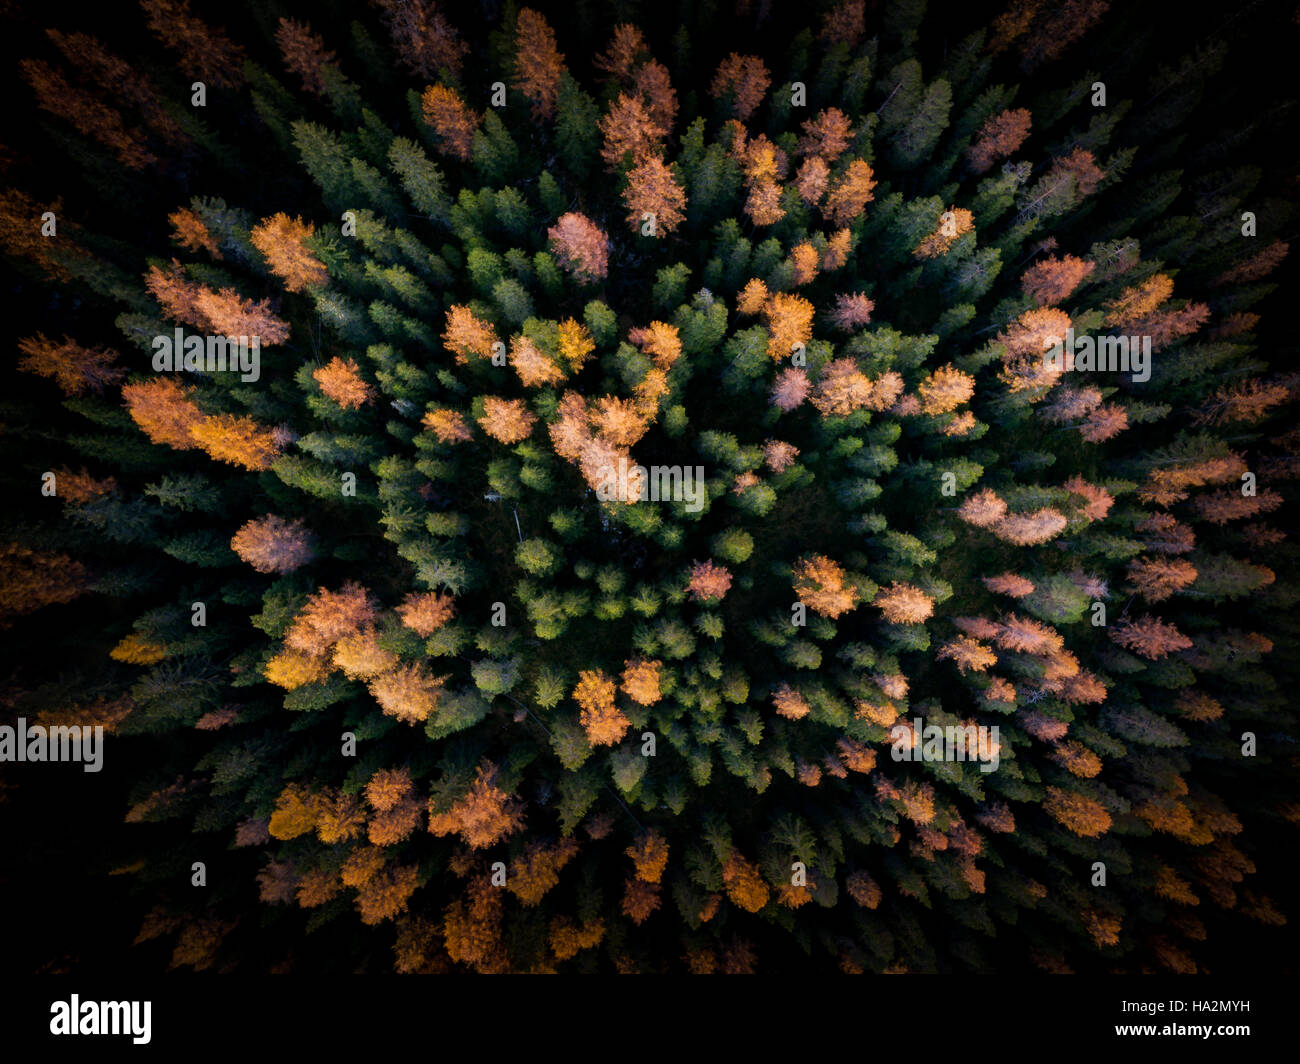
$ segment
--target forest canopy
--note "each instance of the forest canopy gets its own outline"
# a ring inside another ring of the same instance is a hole
[[[1278,893],[1296,825],[1294,481],[1300,473],[1295,346],[1280,292],[1296,217],[1291,102],[1263,90],[1251,71],[1298,32],[1285,10],[1256,10],[1209,38],[1100,0],[969,5],[956,17],[916,2],[721,3],[472,7],[413,0],[302,5],[142,0],[109,16],[11,10],[15,117],[1,157],[0,240],[17,300],[0,425],[6,455],[0,598],[7,677],[2,724],[104,728],[104,773],[6,765],[4,823],[66,815],[85,844],[76,882],[100,884],[117,909],[94,949],[155,970],[481,972],[1227,971],[1290,917]],[[970,759],[931,755],[928,726],[981,737]],[[28,887],[68,872],[36,842]],[[1121,372],[1081,356],[1080,340],[1129,355]],[[157,338],[175,338],[174,362],[159,370]]]

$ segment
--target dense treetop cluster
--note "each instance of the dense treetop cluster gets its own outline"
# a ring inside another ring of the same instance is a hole
[[[506,4],[493,21],[427,0],[235,11],[178,0],[144,0],[104,34],[27,26],[19,72],[34,118],[0,192],[0,242],[32,303],[15,342],[23,395],[2,408],[8,472],[0,620],[14,649],[8,711],[44,723],[102,724],[134,771],[108,871],[128,879],[141,943],[166,942],[159,963],[221,970],[662,971],[1204,970],[1218,937],[1285,923],[1265,866],[1299,822],[1288,680],[1295,667],[1297,590],[1285,503],[1299,470],[1294,362],[1260,339],[1295,208],[1267,150],[1290,105],[1242,111],[1232,96],[1227,37],[1148,65],[1136,30],[1102,0],[1011,0],[956,33],[922,3],[833,2],[780,15],[747,0],[613,19]],[[157,371],[155,338],[188,335],[257,338],[261,372]],[[1150,338],[1150,379],[1044,360],[1065,336]],[[998,765],[923,759],[917,722],[998,729]]]

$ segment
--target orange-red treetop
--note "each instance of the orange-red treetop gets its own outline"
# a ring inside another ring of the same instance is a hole
[[[534,119],[548,120],[555,116],[561,77],[564,72],[564,56],[558,52],[554,32],[543,16],[530,8],[523,8],[519,13],[516,32],[515,69],[514,86],[531,101]]]
[[[239,557],[259,572],[268,573],[288,573],[309,562],[314,557],[313,538],[301,520],[288,521],[276,515],[267,514],[261,518],[249,520],[235,533],[230,545]]]
[[[473,139],[479,123],[478,116],[468,108],[453,89],[440,85],[426,87],[421,100],[423,118],[434,130],[443,153],[466,162],[471,161],[473,150]]]
[[[730,95],[735,116],[742,121],[747,120],[761,103],[770,83],[770,75],[764,62],[756,56],[742,56],[733,52],[728,55],[719,66],[710,90],[715,99]]]
[[[314,234],[314,225],[304,222],[299,218],[291,219],[286,213],[280,212],[254,226],[250,234],[252,243],[263,254],[272,272],[282,279],[288,291],[295,292],[325,284],[328,279],[328,273],[324,265],[307,246],[307,240]]]
[[[320,95],[326,88],[321,76],[321,68],[335,63],[335,54],[326,49],[322,38],[311,30],[309,25],[281,17],[279,21],[275,36],[286,66],[292,72],[298,75],[305,91]]]
[[[574,212],[567,212],[559,217],[547,233],[551,246],[562,266],[580,281],[595,281],[605,278],[608,268],[608,253],[610,242],[607,234],[582,214]]]
[[[627,187],[622,195],[627,210],[626,218],[633,232],[642,232],[649,220],[653,220],[653,232],[649,234],[658,237],[673,232],[685,219],[686,194],[670,167],[658,157],[651,155],[646,158],[629,173]]]
[[[967,153],[971,169],[978,175],[988,170],[996,160],[1005,158],[1017,150],[1028,135],[1032,122],[1031,114],[1026,108],[1004,110],[987,119]]]

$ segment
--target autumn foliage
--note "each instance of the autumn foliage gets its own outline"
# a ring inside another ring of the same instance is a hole
[[[325,283],[328,275],[324,266],[309,249],[307,242],[314,232],[314,226],[299,219],[292,219],[284,213],[278,213],[254,227],[251,232],[252,243],[265,257],[273,273],[282,279],[287,290],[294,292]]]
[[[604,232],[581,214],[570,212],[561,216],[548,232],[548,237],[560,261],[571,274],[583,281],[595,281],[605,277],[608,270],[608,253],[609,239]]]
[[[7,723],[111,728],[110,765],[89,803],[24,771],[4,776],[0,807],[32,821],[30,861],[116,901],[136,926],[82,942],[55,921],[37,968],[119,965],[105,944],[140,939],[134,961],[205,970],[729,974],[1230,971],[1246,944],[1286,933],[1285,832],[1300,823],[1288,737],[1295,732],[1294,492],[1300,477],[1299,382],[1284,336],[1294,212],[1285,88],[1261,88],[1287,47],[1263,8],[1246,6],[1203,48],[1190,19],[1136,37],[1120,4],[1013,0],[952,22],[917,5],[760,3],[541,7],[372,0],[339,19],[144,0],[131,18],[45,31],[39,10],[11,20],[19,122],[1,155],[0,246],[12,270],[13,365],[0,423],[11,456],[0,569]],[[157,357],[175,342],[257,339],[257,375]],[[1150,374],[1085,363],[1123,340],[1151,346]],[[985,760],[954,757],[932,730],[984,737]],[[206,861],[208,890],[175,872]],[[70,852],[105,857],[72,870]]]

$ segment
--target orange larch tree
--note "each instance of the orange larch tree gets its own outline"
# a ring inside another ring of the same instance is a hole
[[[672,87],[669,72],[662,64],[652,59],[638,69],[634,80],[634,84],[647,108],[654,127],[665,130],[665,135],[672,130],[676,117],[678,105],[675,91]]]
[[[1097,164],[1093,152],[1078,146],[1068,154],[1055,159],[1046,177],[1048,187],[1054,187],[1063,181],[1072,182],[1075,195],[1081,198],[1092,194],[1106,175]]]
[[[266,662],[263,673],[267,681],[283,688],[287,691],[292,691],[309,684],[318,683],[326,679],[329,673],[328,661],[319,655],[313,655],[302,651],[286,648],[277,653]]]
[[[632,722],[615,705],[615,682],[599,670],[582,670],[579,674],[579,680],[572,695],[581,708],[579,722],[586,732],[591,746],[611,745],[619,741]]]
[[[250,234],[251,241],[266,259],[271,271],[282,280],[288,292],[296,292],[323,286],[328,280],[328,270],[306,244],[314,232],[314,225],[279,212],[254,226]]]
[[[615,26],[610,43],[606,50],[593,60],[593,66],[613,80],[622,83],[628,82],[634,72],[649,56],[649,50],[641,30],[633,24],[622,23]]]
[[[560,322],[558,328],[558,354],[571,373],[580,370],[595,349],[595,342],[586,326],[575,319],[569,318]]]
[[[46,34],[66,58],[71,66],[81,74],[83,81],[93,84],[102,92],[108,91],[118,100],[136,109],[149,129],[173,146],[183,148],[193,143],[172,115],[163,105],[152,86],[138,66],[111,53],[98,39],[83,33],[64,34],[54,29],[46,29]]]
[[[530,435],[537,420],[536,416],[529,411],[523,400],[508,400],[493,396],[486,396],[483,401],[484,415],[478,419],[478,423],[486,434],[506,444],[515,444],[525,439]]]
[[[685,220],[686,193],[677,180],[673,170],[658,157],[653,155],[646,158],[629,173],[627,186],[623,193],[623,201],[627,209],[626,218],[633,232],[641,232],[648,223],[653,222],[652,236],[660,237],[672,232]]]
[[[980,129],[976,139],[967,150],[967,158],[972,171],[977,174],[983,174],[997,161],[1010,155],[1019,148],[1028,135],[1032,122],[1031,113],[1026,109],[1020,108],[1012,110],[1004,110],[988,118]]]
[[[424,818],[424,803],[419,800],[408,768],[380,769],[374,773],[365,788],[366,799],[375,811],[367,828],[368,839],[373,845],[384,846],[394,845],[411,835]]]
[[[621,910],[636,926],[643,923],[661,906],[660,885],[650,884],[635,877],[629,877],[625,884],[624,895],[621,902]]]
[[[18,340],[18,349],[24,356],[17,365],[24,371],[52,379],[65,394],[71,396],[93,392],[98,393],[119,383],[125,376],[125,371],[116,365],[117,353],[109,349],[87,349],[65,336],[61,343],[46,338],[42,333]]]
[[[309,25],[281,17],[279,21],[275,36],[287,69],[299,76],[305,91],[319,95],[325,91],[325,84],[321,76],[322,67],[335,64],[336,58],[334,53],[327,50],[321,37],[313,32]]]
[[[383,18],[402,63],[422,79],[434,79],[444,67],[454,79],[459,79],[464,58],[470,50],[457,31],[439,10],[434,0],[373,0],[381,8]]]
[[[23,59],[18,64],[22,76],[33,89],[38,106],[66,121],[82,134],[94,139],[114,153],[119,163],[128,169],[139,170],[158,162],[157,157],[146,148],[144,138],[138,130],[130,128],[121,114],[92,93],[72,85],[55,68],[41,60]]]
[[[565,376],[564,369],[553,359],[538,348],[531,338],[521,334],[511,338],[509,350],[509,363],[515,370],[522,384],[526,387],[537,387],[555,384],[563,380]]]
[[[195,449],[199,446],[192,431],[204,421],[205,416],[201,410],[190,398],[194,390],[169,377],[158,376],[123,386],[122,394],[131,417],[153,442],[167,445],[176,449]]]
[[[608,253],[610,242],[608,235],[581,213],[567,212],[559,217],[556,222],[547,232],[550,245],[560,263],[571,275],[583,282],[596,281],[605,278],[608,268]]]
[[[771,180],[760,180],[751,184],[744,208],[745,213],[756,226],[772,226],[785,217],[786,211],[781,205],[782,186]]]
[[[811,341],[814,312],[813,304],[803,297],[777,292],[764,303],[763,315],[770,334],[767,349],[768,356],[776,362],[790,356],[799,345],[806,345]]]
[[[1145,519],[1136,526],[1135,531],[1143,537],[1148,549],[1167,554],[1182,554],[1193,550],[1196,541],[1193,530],[1168,513],[1156,513]]]
[[[335,355],[328,363],[314,370],[312,375],[324,395],[345,409],[357,409],[375,400],[375,389],[360,375],[360,368],[353,358],[345,359]]]
[[[488,875],[474,877],[467,886],[464,899],[454,899],[445,910],[441,930],[447,955],[455,962],[470,965],[475,971],[485,974],[503,973],[509,970],[509,960],[500,925],[503,911],[502,890],[492,885]]]
[[[450,444],[470,441],[473,437],[473,432],[463,415],[456,410],[445,408],[430,410],[423,416],[421,424],[436,436],[441,443]]]
[[[216,260],[221,260],[223,257],[215,238],[200,215],[190,208],[180,208],[167,217],[173,228],[172,233],[172,240],[185,250],[193,252],[204,250]]]
[[[719,600],[725,596],[731,585],[732,575],[727,568],[708,560],[694,563],[691,570],[687,590],[697,601],[706,603]]]
[[[426,639],[455,616],[455,601],[452,595],[440,592],[411,592],[396,609],[402,623]]]
[[[1090,413],[1084,423],[1079,428],[1080,435],[1088,442],[1097,443],[1110,439],[1128,427],[1128,418],[1126,410],[1122,407],[1109,404],[1098,408]]]
[[[865,211],[866,204],[874,199],[873,190],[877,184],[870,164],[861,159],[854,159],[843,174],[830,188],[821,209],[824,218],[838,226],[846,226]]]
[[[896,581],[881,589],[872,603],[880,609],[886,621],[898,624],[919,624],[933,615],[934,600],[920,589],[910,584]]]
[[[939,415],[949,413],[973,397],[976,379],[953,366],[941,366],[921,381],[917,388],[922,410],[928,415]]]
[[[810,401],[824,417],[842,417],[869,406],[873,392],[873,382],[861,372],[854,358],[840,358],[827,363],[823,368]]]
[[[1156,273],[1139,284],[1125,288],[1120,295],[1106,303],[1105,325],[1122,329],[1131,329],[1140,321],[1150,315],[1173,294],[1174,282],[1167,274]]]
[[[72,223],[60,221],[58,236],[42,236],[40,221],[45,210],[51,211],[60,219],[64,218],[62,199],[56,199],[45,208],[17,188],[0,188],[0,245],[8,254],[33,261],[52,279],[63,283],[72,276],[64,259],[70,256],[84,257],[85,253],[68,238],[76,228]]]
[[[405,911],[410,898],[420,883],[419,868],[414,865],[400,865],[392,864],[385,867],[357,889],[356,901],[358,913],[363,924],[374,925],[393,918]]]
[[[817,613],[833,619],[856,608],[858,597],[857,589],[846,581],[845,570],[837,563],[824,555],[812,555],[800,559],[793,565],[793,587],[799,601]]]
[[[979,528],[991,529],[1006,516],[1008,508],[1006,502],[990,489],[984,489],[968,496],[958,508],[958,516],[964,521]]]
[[[662,661],[637,659],[626,661],[623,674],[622,691],[631,699],[641,705],[653,705],[662,698],[660,683]]]
[[[766,66],[761,59],[755,56],[742,56],[733,52],[724,59],[717,70],[710,90],[715,100],[730,96],[735,117],[743,122],[749,118],[762,102],[770,83],[770,75]]]
[[[564,56],[558,52],[554,32],[543,16],[530,8],[524,8],[519,11],[515,42],[515,78],[513,85],[531,101],[533,117],[538,120],[549,120],[555,115],[561,77],[564,72]]]
[[[355,633],[374,622],[376,615],[376,606],[372,597],[364,587],[355,581],[348,581],[336,591],[321,587],[309,597],[285,635],[285,642],[290,648],[313,654],[322,654],[341,638]]]
[[[210,457],[254,471],[268,470],[280,452],[279,436],[275,431],[264,427],[254,419],[245,415],[220,414],[207,417],[189,430],[194,440]]]
[[[636,842],[625,850],[625,854],[634,861],[636,877],[643,882],[652,883],[659,883],[666,868],[669,855],[669,844],[658,832],[648,831],[639,837]]]
[[[1082,794],[1049,785],[1043,803],[1044,809],[1055,819],[1077,835],[1092,838],[1104,834],[1111,828],[1112,817],[1099,802]]]
[[[1135,558],[1128,564],[1129,587],[1150,602],[1161,601],[1193,584],[1198,576],[1195,566],[1183,559],[1157,556]]]
[[[250,520],[240,527],[231,540],[231,547],[239,557],[259,572],[284,574],[296,570],[314,558],[313,537],[301,520],[288,521],[276,515],[268,514],[260,518]]]
[[[335,643],[331,659],[334,667],[341,669],[348,678],[354,680],[368,681],[384,673],[391,672],[400,665],[400,659],[381,645],[379,634],[375,628],[367,626],[356,632],[342,637]]]
[[[973,671],[978,672],[985,671],[997,663],[997,655],[992,649],[969,636],[961,635],[940,647],[936,655],[937,660],[952,660],[961,672]]]
[[[1261,279],[1271,273],[1285,258],[1289,251],[1289,244],[1282,241],[1274,241],[1249,258],[1244,260],[1218,276],[1210,283],[1216,287],[1231,284],[1252,283]]]
[[[196,296],[196,306],[212,333],[233,337],[257,337],[263,347],[285,342],[290,334],[290,326],[270,309],[270,301],[246,299],[229,287],[215,292],[200,286]]]
[[[198,307],[198,295],[202,286],[188,280],[179,262],[173,258],[170,268],[165,271],[156,266],[151,266],[145,277],[146,287],[160,305],[166,315],[174,320],[202,329],[208,326],[208,318]]]
[[[1192,503],[1193,508],[1200,518],[1211,524],[1219,525],[1273,511],[1282,506],[1284,499],[1279,493],[1269,489],[1247,496],[1236,490],[1228,490],[1200,495]]]
[[[733,850],[723,865],[722,874],[723,885],[729,898],[740,908],[747,912],[756,913],[766,905],[770,897],[770,889],[756,866],[749,862],[738,851]]]
[[[222,31],[214,29],[191,13],[187,0],[140,0],[149,28],[164,46],[178,53],[180,67],[187,80],[201,80],[210,86],[227,89],[239,87],[243,80],[244,52]]]
[[[626,158],[634,167],[650,156],[660,152],[670,128],[659,123],[649,108],[640,97],[621,93],[612,103],[608,112],[597,124],[603,137],[602,158],[611,170],[617,170]]]
[[[745,315],[755,315],[761,312],[769,297],[769,293],[765,283],[761,279],[753,278],[748,281],[737,295],[736,312]]]
[[[830,170],[826,162],[819,157],[814,156],[804,160],[796,174],[795,185],[802,200],[809,205],[816,205],[820,203],[829,185]]]
[[[1236,422],[1254,423],[1269,417],[1277,407],[1292,400],[1293,390],[1283,380],[1267,381],[1257,379],[1249,379],[1232,384],[1220,386],[1202,405],[1194,414],[1196,424],[1212,425]]]
[[[474,135],[478,128],[480,118],[468,108],[453,89],[440,85],[426,87],[421,100],[423,119],[434,130],[443,153],[466,162],[472,160]]]
[[[1170,653],[1191,648],[1195,644],[1173,625],[1151,616],[1145,616],[1129,622],[1108,628],[1108,634],[1113,641],[1141,656],[1153,660],[1165,657]]]
[[[79,472],[66,469],[54,469],[56,475],[57,497],[72,505],[79,505],[100,497],[111,494],[117,490],[117,480],[111,476],[101,480],[94,478],[84,466]]]
[[[935,230],[926,236],[913,251],[914,256],[921,259],[936,258],[947,253],[954,243],[965,234],[974,231],[973,213],[964,208],[953,208],[942,215]]]
[[[467,364],[471,355],[485,359],[492,357],[494,345],[500,341],[492,324],[477,318],[468,306],[452,304],[446,312],[446,326],[442,336],[443,342],[454,354],[458,363]]]
[[[7,626],[14,618],[34,611],[47,605],[72,601],[86,591],[90,582],[89,574],[84,566],[66,555],[34,550],[19,543],[0,543],[0,628]]]
[[[817,277],[820,263],[820,257],[816,247],[811,242],[802,242],[792,249],[789,261],[792,267],[794,284],[797,286],[809,283]]]
[[[1040,307],[1058,304],[1070,295],[1095,269],[1095,263],[1070,255],[1042,260],[1026,270],[1022,278],[1023,292]]]
[[[811,389],[811,382],[803,368],[786,367],[776,378],[770,396],[770,403],[785,412],[795,409],[805,400]]]
[[[862,292],[844,293],[837,295],[835,307],[830,316],[832,326],[841,332],[850,332],[870,322],[875,303]]]
[[[506,889],[516,896],[524,907],[535,907],[549,891],[559,883],[559,873],[578,852],[578,843],[571,835],[554,843],[530,842],[521,856],[511,862],[506,881]]]
[[[1069,522],[1066,516],[1054,508],[1046,507],[1023,514],[1006,514],[992,526],[993,534],[1003,541],[1022,546],[1041,544],[1054,538],[1064,531]]]
[[[774,473],[782,473],[792,465],[799,454],[800,449],[789,443],[769,438],[763,445],[764,461],[768,469]]]
[[[376,676],[367,686],[384,714],[412,725],[425,722],[435,710],[442,696],[446,677],[434,676],[419,663],[410,663]]]
[[[841,0],[838,4],[828,9],[824,16],[819,38],[829,44],[845,44],[852,50],[866,34],[865,0]]]
[[[801,155],[819,157],[826,163],[832,163],[849,147],[853,134],[851,120],[837,108],[831,107],[804,122],[802,126],[803,133],[796,144],[796,152]]]
[[[811,707],[805,698],[788,684],[782,683],[772,694],[773,703],[778,714],[790,720],[798,720],[811,713]]]
[[[1082,497],[1085,501],[1080,513],[1089,521],[1103,520],[1110,511],[1115,501],[1113,496],[1103,487],[1089,483],[1076,473],[1061,486],[1067,490]]]

